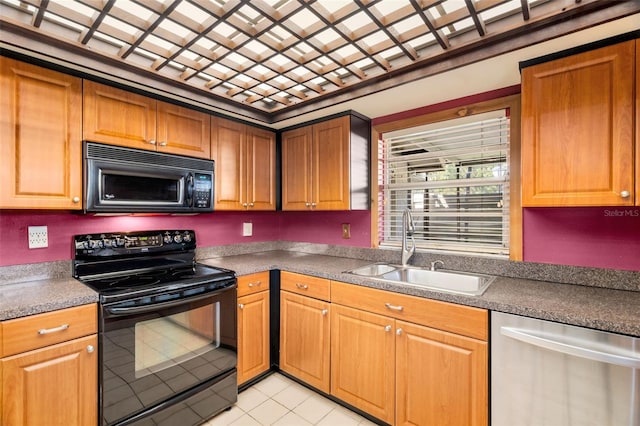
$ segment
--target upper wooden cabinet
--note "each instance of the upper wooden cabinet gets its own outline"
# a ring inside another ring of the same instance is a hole
[[[4,163],[0,170],[0,208],[59,209],[82,209],[82,147],[81,142],[82,110],[81,79],[4,57],[0,57],[0,110],[0,156]]]
[[[368,121],[354,115],[350,115],[282,132],[282,210],[334,210],[365,209],[369,208],[369,151],[370,127]]]
[[[214,210],[276,210],[276,169],[275,164],[276,156],[275,133],[229,120],[215,117],[212,120],[212,158],[215,162],[216,173]]]
[[[141,95],[90,81],[85,79],[83,90],[84,100],[83,139],[117,145],[210,159],[210,115],[205,113],[163,102]]]
[[[522,206],[628,206],[640,202],[640,196],[634,185],[634,82],[638,59],[636,55],[636,40],[622,43],[527,67],[522,70]]]

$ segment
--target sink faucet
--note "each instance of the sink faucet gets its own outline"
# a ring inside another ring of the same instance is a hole
[[[414,223],[409,209],[407,209],[403,212],[402,225],[402,266],[407,266],[408,262],[414,253],[415,251],[415,241],[413,235],[415,231]],[[407,237],[411,237],[411,243],[410,248],[408,245]]]
[[[436,271],[438,267],[438,266],[443,267],[445,266],[443,261],[439,260],[438,260],[431,262],[431,271]]]

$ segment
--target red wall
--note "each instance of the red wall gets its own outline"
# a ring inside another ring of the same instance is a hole
[[[280,240],[366,247],[370,246],[370,213],[366,211],[342,212],[217,212],[192,216],[98,216],[75,214],[66,212],[2,211],[0,215],[0,266],[72,259],[72,235],[88,233],[162,229],[193,229],[196,233],[198,246],[203,247],[242,243]],[[40,226],[47,225],[49,244],[48,248],[28,249],[28,226]],[[253,222],[253,237],[242,237],[242,222]],[[351,239],[341,239],[341,223],[351,223]]]
[[[523,212],[523,223],[524,257],[525,261],[640,271],[640,208],[602,207],[589,207],[587,208],[526,208]]]

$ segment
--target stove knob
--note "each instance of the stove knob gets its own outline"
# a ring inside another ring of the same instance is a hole
[[[178,234],[174,236],[174,239],[175,243],[181,243],[183,240],[183,236],[179,234]]]
[[[89,245],[89,248],[94,249],[100,248],[100,246],[102,243],[102,241],[96,240],[90,240],[88,241]]]
[[[119,247],[124,246],[125,242],[125,240],[121,238],[116,237],[113,241],[114,247]]]
[[[191,234],[187,232],[185,232],[183,238],[184,242],[191,242],[192,238]]]
[[[84,249],[88,249],[91,248],[90,245],[90,241],[86,240],[88,241],[84,241],[83,240],[82,245]]]
[[[165,235],[163,239],[164,243],[166,244],[170,244],[172,242],[172,238],[171,235]]]
[[[111,240],[109,239],[102,239],[101,241],[102,247],[108,248],[111,247]]]

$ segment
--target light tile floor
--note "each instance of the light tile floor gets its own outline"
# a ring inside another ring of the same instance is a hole
[[[347,409],[280,374],[275,373],[239,394],[237,403],[228,411],[222,413],[207,422],[203,426],[256,426],[265,425],[288,426],[306,426],[310,425],[331,426],[343,426],[376,425],[363,417]]]

